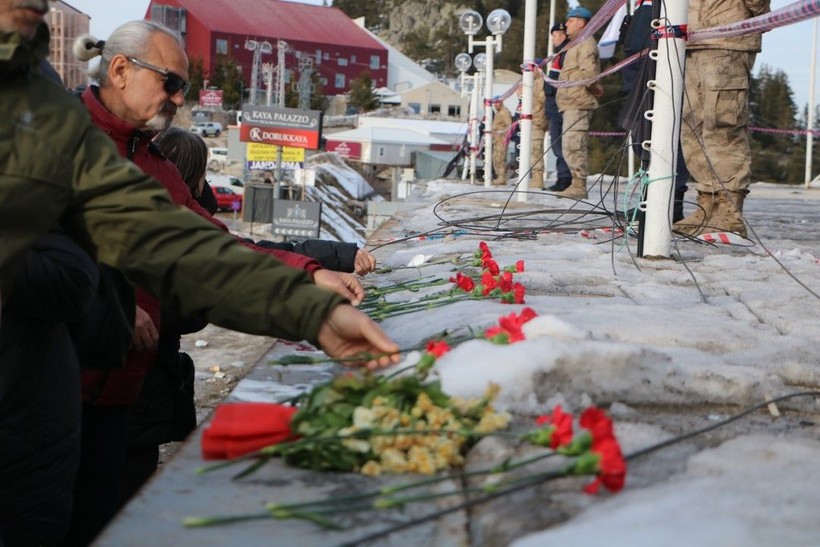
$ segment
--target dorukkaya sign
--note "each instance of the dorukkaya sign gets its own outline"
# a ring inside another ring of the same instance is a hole
[[[322,121],[322,112],[318,111],[245,104],[242,110],[242,119],[240,131],[240,141],[310,149],[318,149],[321,137]]]

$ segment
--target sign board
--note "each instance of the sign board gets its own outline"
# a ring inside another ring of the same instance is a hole
[[[247,145],[246,159],[249,161],[276,161],[277,157],[277,151],[280,147],[264,144],[249,142]],[[305,162],[305,149],[301,148],[281,146],[283,162]]]
[[[358,142],[336,141],[328,140],[326,143],[326,151],[330,152],[334,152],[344,159],[360,160],[362,157],[362,144]]]
[[[311,168],[305,169],[298,169],[294,170],[293,184],[296,186],[315,186],[316,170]]]
[[[242,107],[242,123],[240,129],[240,140],[244,142],[295,147],[307,149],[318,149],[321,138],[322,120],[323,113],[319,111],[247,104]]]
[[[246,164],[247,169],[251,171],[256,171],[275,170],[277,167],[277,161],[247,161]],[[284,170],[295,170],[304,168],[304,162],[287,162],[283,161],[281,167]]]
[[[318,238],[320,233],[321,213],[321,202],[313,202],[275,199],[273,205],[273,216],[271,232],[276,235],[300,238]]]
[[[221,108],[223,103],[223,90],[201,89],[199,93],[199,105],[205,107]]]

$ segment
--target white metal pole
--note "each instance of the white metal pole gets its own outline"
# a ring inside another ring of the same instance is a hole
[[[631,181],[635,173],[635,153],[634,149],[632,145],[634,144],[632,140],[631,135],[628,135],[628,151],[627,155],[628,171],[628,176]],[[634,14],[635,8],[636,0],[629,0],[629,15]]]
[[[678,2],[663,2],[661,8],[661,19],[652,22],[654,27],[665,20],[671,28],[659,28],[662,36],[650,58],[657,63],[655,79],[649,84],[653,92],[653,108],[644,115],[652,122],[651,137],[648,144],[651,156],[647,175],[649,182],[646,204],[644,250],[644,257],[670,257],[670,251],[674,177],[679,143],[686,43],[684,39],[675,37],[674,29],[688,23],[688,0]]]
[[[485,138],[484,169],[484,187],[492,187],[492,149],[493,133],[492,129],[493,117],[493,106],[492,102],[493,96],[494,56],[494,40],[493,36],[487,36],[485,43],[486,50],[485,87],[484,93],[485,101],[485,109],[484,124]]]
[[[471,92],[470,113],[470,178],[471,184],[476,184],[476,174],[477,152],[479,147],[480,137],[478,132],[479,124],[479,117],[478,113],[479,107],[480,87],[481,77],[484,75],[478,72],[471,76],[474,85]]]
[[[810,75],[810,84],[809,101],[807,117],[807,138],[805,168],[804,184],[807,189],[812,179],[813,132],[815,104],[814,100],[816,61],[817,48],[818,28],[818,19],[815,17],[813,25],[813,36]]]
[[[550,5],[549,31],[554,26],[556,17],[556,0],[551,0]],[[547,55],[549,56],[553,54],[554,50],[554,45],[552,37],[550,32],[548,32],[548,44]]]
[[[520,136],[519,145],[519,176],[517,198],[519,202],[526,202],[531,177],[530,172],[533,161],[543,161],[543,158],[533,158],[531,153],[532,147],[532,127],[534,71],[532,65],[535,61],[535,42],[537,5],[536,0],[526,0],[524,22],[523,67],[522,78],[522,109],[519,121]],[[535,181],[535,185],[540,187],[542,181]],[[539,77],[537,84],[544,85]]]

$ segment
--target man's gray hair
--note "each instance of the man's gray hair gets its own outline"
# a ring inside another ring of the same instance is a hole
[[[89,35],[83,35],[76,40],[74,46],[75,53],[80,60],[89,60],[97,56],[101,56],[100,62],[89,69],[88,75],[102,87],[105,86],[109,65],[113,57],[120,54],[130,57],[141,58],[146,53],[151,35],[157,32],[165,33],[175,39],[181,47],[185,47],[184,41],[179,33],[157,22],[146,20],[139,20],[126,23],[115,29],[107,41],[101,41]]]

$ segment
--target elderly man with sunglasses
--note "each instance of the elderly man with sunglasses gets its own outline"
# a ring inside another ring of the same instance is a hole
[[[79,447],[79,370],[63,318],[44,319],[42,309],[28,307],[23,314],[13,306],[25,288],[24,266],[36,241],[57,224],[91,256],[126,273],[127,277],[186,313],[200,312],[214,324],[254,334],[309,340],[336,358],[383,354],[361,360],[373,367],[399,361],[398,348],[371,319],[345,302],[341,296],[317,287],[302,270],[288,267],[271,257],[244,248],[219,228],[171,202],[168,192],[128,160],[123,159],[105,133],[92,125],[80,102],[37,71],[48,53],[49,31],[44,19],[50,6],[47,0],[0,0],[0,151],[0,294],[3,314],[0,323],[0,545],[58,545],[65,532]],[[154,75],[161,89],[167,79],[151,70],[141,69],[140,77]],[[159,66],[161,60],[141,54],[135,58]],[[180,75],[183,68],[162,63],[161,67]]]
[[[89,75],[98,83],[88,87],[81,96],[94,124],[104,130],[116,143],[121,155],[130,159],[165,186],[175,203],[187,207],[222,228],[228,229],[196,202],[174,165],[165,159],[151,141],[154,136],[170,126],[178,108],[184,104],[184,95],[191,85],[187,82],[188,62],[181,37],[166,27],[151,21],[132,21],[121,26],[104,42],[85,35],[77,40],[75,50],[83,60],[100,55],[102,59]],[[117,478],[121,475],[127,437],[123,433],[126,429],[129,407],[136,400],[146,374],[155,360],[161,318],[159,301],[149,293],[138,288],[135,330],[130,351],[122,369],[110,371],[90,368],[80,349],[83,385],[83,451],[75,496],[75,509],[69,543],[86,544],[112,516],[117,506]],[[315,282],[336,291],[356,303],[364,296],[362,286],[351,275],[323,269],[318,262],[303,255],[248,245],[258,251],[270,253],[289,265],[303,269],[312,274]]]

